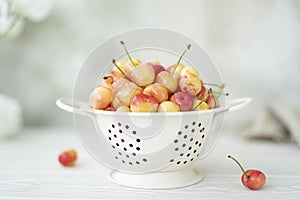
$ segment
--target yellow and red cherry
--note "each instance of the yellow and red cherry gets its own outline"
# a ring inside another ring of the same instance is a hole
[[[113,98],[113,94],[111,89],[106,87],[101,86],[97,86],[91,93],[89,99],[90,106],[95,109],[103,110],[104,109],[110,104]]]
[[[230,155],[228,155],[228,158],[232,159],[233,161],[237,163],[238,167],[239,166],[243,173],[241,179],[242,184],[246,187],[252,190],[256,190],[261,189],[264,185],[266,181],[266,177],[264,173],[259,170],[253,169],[247,170],[245,171],[243,167],[241,165],[235,158]]]
[[[158,102],[159,103],[163,102],[164,101],[168,100],[169,96],[168,91],[168,89],[162,85],[157,83],[153,83],[155,84],[148,85],[148,86],[144,88],[143,93],[144,94],[154,97]]]
[[[171,101],[163,101],[163,102],[159,104],[158,111],[159,112],[180,112],[180,107],[178,106],[179,105]]]
[[[67,167],[72,166],[74,165],[77,159],[77,153],[74,149],[71,149],[64,151],[60,153],[58,159],[59,161],[62,165]]]
[[[188,72],[187,72],[180,78],[179,82],[179,85],[182,92],[186,92],[193,96],[195,96],[200,92],[202,87],[202,83],[198,76],[195,75],[195,74]]]
[[[158,104],[157,100],[153,97],[145,94],[137,94],[132,100],[130,104],[130,108],[132,112],[156,112],[158,109]]]

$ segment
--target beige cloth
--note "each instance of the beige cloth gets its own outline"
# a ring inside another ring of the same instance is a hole
[[[255,119],[253,124],[249,131],[245,132],[245,136],[252,139],[268,139],[276,141],[294,142],[300,146],[300,110],[279,102],[273,101],[268,104],[265,109],[261,111]]]

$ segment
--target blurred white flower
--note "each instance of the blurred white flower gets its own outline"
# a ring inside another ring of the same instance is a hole
[[[6,36],[11,38],[15,38],[19,36],[22,32],[24,28],[25,24],[25,20],[27,19],[34,22],[39,22],[45,19],[50,14],[52,7],[52,0],[0,0],[0,38]]]
[[[22,114],[21,107],[17,100],[14,99],[10,97],[0,94],[0,138],[7,137],[16,134],[20,129],[22,125]]]

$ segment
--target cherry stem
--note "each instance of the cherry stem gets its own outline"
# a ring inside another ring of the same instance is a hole
[[[225,84],[220,85],[213,83],[203,83],[204,85],[213,86],[220,88],[220,89],[224,89],[225,85]]]
[[[220,95],[229,96],[229,93],[223,93],[223,92],[225,85],[225,84],[220,85],[222,86],[215,84],[218,88],[219,86],[219,92],[218,93],[213,91],[211,91],[212,93],[217,94],[218,94],[218,98]]]
[[[115,66],[124,76],[124,77],[130,81],[132,81],[128,78],[130,77],[127,77],[125,73],[123,71],[117,64],[115,59],[112,59],[112,62]]]
[[[230,155],[228,155],[228,158],[232,159],[235,163],[236,162],[242,171],[244,175],[244,177],[245,175],[248,180],[249,176],[250,175],[247,175],[246,171],[244,169],[241,164],[236,160],[238,159],[236,159]]]
[[[229,96],[229,93],[224,93],[221,91],[225,88],[224,87],[220,87],[220,91],[219,92],[213,91],[210,87],[209,90],[208,94],[204,96],[202,100],[191,110],[193,110],[197,109],[197,106],[198,108],[201,104],[201,103],[205,102],[208,96],[212,94],[218,94],[218,98],[220,95]],[[223,85],[225,86],[224,83]]]
[[[124,41],[120,41],[120,42],[124,49],[130,61],[135,68],[136,66],[131,57],[127,49]]]
[[[192,109],[193,111],[198,108],[201,104],[202,103],[207,100],[205,99],[211,94],[208,93],[196,106]]]
[[[170,76],[171,77],[173,77],[176,70],[180,62],[187,51],[191,48],[191,44],[188,44],[186,48],[179,58]]]

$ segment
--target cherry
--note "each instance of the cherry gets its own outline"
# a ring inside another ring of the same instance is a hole
[[[112,62],[119,71],[123,74],[125,78],[132,82],[129,77],[127,77],[123,70],[118,66],[115,59],[112,59]]]
[[[236,162],[241,169],[243,173],[241,180],[244,186],[252,190],[256,190],[262,188],[264,185],[266,181],[266,177],[263,172],[262,172],[258,170],[253,169],[247,170],[245,171],[243,167],[241,165],[235,158],[230,155],[228,155],[228,158],[232,159],[235,163]]]
[[[220,86],[219,87],[220,91],[214,91],[210,88],[209,87],[208,92],[197,105],[192,108],[192,110],[196,110],[200,105],[201,103],[206,102],[209,106],[210,104],[210,102],[207,102],[210,97],[211,100],[209,101],[213,101],[214,105],[213,107],[211,105],[210,108],[213,108],[220,106],[218,105],[217,104],[218,98],[220,95],[229,96],[229,93],[223,93],[223,90],[225,86],[224,84]],[[215,84],[215,86],[219,86],[217,85]]]
[[[70,149],[65,151],[64,150],[61,154],[60,152],[58,159],[59,161],[62,165],[67,167],[72,166],[74,165],[77,159],[77,153],[74,149]]]

